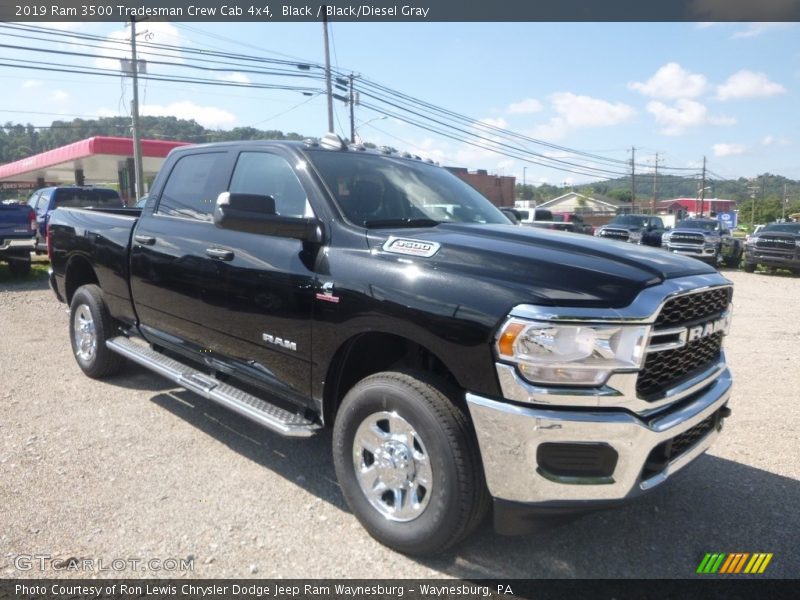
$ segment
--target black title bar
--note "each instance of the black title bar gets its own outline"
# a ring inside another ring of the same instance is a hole
[[[62,0],[4,0],[0,6],[0,21],[46,22],[51,21],[128,21],[133,18],[166,21],[208,21],[287,22],[320,21],[325,17],[331,21],[400,22],[501,22],[527,21],[532,22],[566,21],[581,22],[746,21],[753,22],[800,21],[800,3],[796,0],[413,0],[390,2],[380,0],[368,2],[303,2],[295,0]]]

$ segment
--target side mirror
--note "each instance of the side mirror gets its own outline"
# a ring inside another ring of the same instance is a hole
[[[213,214],[213,220],[217,227],[250,233],[297,239],[306,242],[322,242],[322,226],[316,218],[282,216],[275,213],[275,201],[271,196],[250,194],[223,192],[218,196]]]

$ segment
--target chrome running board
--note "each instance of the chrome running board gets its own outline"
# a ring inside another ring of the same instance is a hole
[[[269,429],[286,437],[309,437],[321,430],[321,425],[313,422],[301,415],[293,413],[219,380],[154,350],[148,346],[123,336],[119,336],[106,341],[107,347],[113,351],[144,367],[161,375],[183,387],[223,406]]]

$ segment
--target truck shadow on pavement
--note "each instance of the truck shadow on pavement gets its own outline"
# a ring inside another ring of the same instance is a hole
[[[495,578],[692,578],[706,552],[770,552],[775,554],[766,574],[771,577],[800,577],[796,554],[796,532],[800,530],[800,481],[713,456],[705,455],[662,487],[628,505],[609,510],[585,514],[563,524],[543,527],[540,532],[512,538],[494,534],[490,516],[469,539],[439,558],[416,559],[420,564],[450,576],[466,579]],[[343,511],[349,512],[336,482],[331,453],[331,434],[329,429],[310,439],[294,440],[280,437],[205,399],[183,389],[155,395],[151,401],[228,446],[232,450],[274,472]]]

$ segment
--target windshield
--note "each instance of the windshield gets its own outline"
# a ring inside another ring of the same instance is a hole
[[[442,168],[393,156],[312,150],[307,153],[334,196],[336,202],[349,222],[367,227],[418,226],[433,226],[444,222],[495,224],[509,224],[508,219],[480,193],[454,175]]]
[[[103,189],[60,189],[56,191],[55,208],[61,207],[82,208],[91,207],[114,208],[123,206],[120,196],[116,191]]]
[[[640,227],[646,224],[648,219],[647,217],[628,215],[622,215],[614,218],[610,223],[612,225],[623,225],[636,226]]]
[[[796,235],[800,235],[800,223],[783,223],[779,224],[774,224],[768,225],[764,227],[760,230],[760,233],[769,232],[779,232],[788,233]]]
[[[675,229],[698,229],[706,231],[720,231],[720,225],[718,221],[692,220],[679,221]]]

